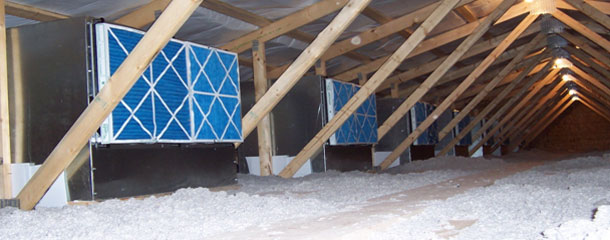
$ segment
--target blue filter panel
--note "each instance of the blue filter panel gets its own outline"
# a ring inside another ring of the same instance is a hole
[[[466,126],[470,124],[471,120],[470,116],[465,116],[458,124],[458,126],[457,128],[459,134]],[[470,131],[467,135],[462,138],[459,142],[460,145],[465,145],[467,146],[472,144],[472,138],[471,133]],[[458,114],[453,114],[456,115]]]
[[[413,130],[418,126],[434,111],[435,107],[429,104],[417,102],[412,109]],[[437,124],[435,121],[434,123],[419,136],[415,143],[415,144],[420,145],[430,145],[438,143]]]
[[[237,59],[236,54],[191,43],[172,39],[153,60],[131,89],[101,126],[98,141],[105,144],[114,143],[139,143],[174,142],[181,143],[204,142],[242,142],[239,79]],[[144,32],[120,26],[105,23],[96,25],[98,83],[100,90],[143,36]]]
[[[373,94],[365,101],[331,137],[329,141],[331,145],[369,144],[373,144],[377,142],[377,130],[376,105],[375,95]],[[326,91],[328,120],[332,119],[356,92],[361,88],[354,84],[334,80],[330,79],[326,79]]]

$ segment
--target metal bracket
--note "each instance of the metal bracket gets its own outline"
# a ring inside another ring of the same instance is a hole
[[[0,208],[11,207],[20,208],[20,200],[18,199],[0,199]]]

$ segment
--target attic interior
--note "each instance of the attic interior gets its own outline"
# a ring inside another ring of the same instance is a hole
[[[610,143],[610,2],[594,0],[259,0],[0,0],[0,94],[2,157],[0,233],[11,238],[111,238],[310,239],[323,238],[410,239],[566,239],[604,239],[610,231]]]

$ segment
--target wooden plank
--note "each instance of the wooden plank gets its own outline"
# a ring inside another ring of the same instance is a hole
[[[600,10],[605,14],[610,14],[610,2],[598,1],[586,0],[585,2],[590,5]],[[556,1],[556,7],[559,8],[570,10],[577,10],[575,7],[568,3],[564,1]]]
[[[53,12],[31,6],[15,3],[8,1],[4,2],[6,14],[23,18],[28,19],[39,21],[50,21],[55,20],[66,19],[70,17],[66,15]]]
[[[581,101],[579,101],[592,110],[610,122],[610,114],[606,111],[601,108],[601,106],[597,105],[595,102],[585,96],[579,96],[580,99],[581,97]]]
[[[20,201],[22,210],[32,210],[37,203],[60,173],[68,166],[99,127],[102,122],[126,94],[146,68],[154,57],[186,21],[202,0],[173,0],[145,35],[88,106],[47,158],[39,169],[32,177],[17,196]]]
[[[479,24],[476,28],[458,47],[433,73],[429,75],[427,79],[422,83],[418,87],[386,120],[378,129],[378,139],[382,139],[385,135],[413,106],[417,102],[427,93],[429,89],[433,87],[475,43],[491,26],[493,22],[506,12],[509,7],[516,1],[513,0],[504,0],[488,17]],[[387,166],[384,167],[384,164],[380,165],[382,169],[390,165],[386,162]]]
[[[362,15],[363,15],[367,17],[376,22],[383,24],[390,22],[392,19],[386,16],[381,12],[369,6],[363,10]],[[407,28],[403,30],[398,32],[397,33],[406,39],[407,38],[411,35],[413,31],[412,31]]]
[[[156,18],[159,12],[161,12],[167,7],[171,0],[153,0],[148,3],[129,13],[119,18],[114,21],[115,23],[140,29],[155,21]]]
[[[498,125],[497,125],[483,137],[483,139],[473,148],[469,150],[469,154],[471,155],[475,152],[491,137],[515,115],[524,105],[528,104],[530,99],[544,87],[544,85],[551,83],[557,76],[560,69],[554,69],[541,82],[545,84],[539,84],[534,87],[516,106],[514,106],[510,112],[504,116],[503,116]],[[489,126],[486,128],[481,128],[478,132],[473,135],[473,139],[478,139],[484,132]],[[494,119],[492,122],[496,120]],[[498,114],[499,112],[495,113]],[[512,105],[512,103],[509,104]]]
[[[610,72],[605,68],[601,66],[596,62],[591,59],[588,54],[584,53],[582,50],[578,50],[570,46],[563,48],[568,51],[574,58],[577,58],[581,60],[586,64],[588,65],[596,71],[602,74],[605,78],[606,79],[610,79]]]
[[[591,18],[601,24],[608,29],[610,29],[610,17],[609,17],[604,13],[599,10],[586,2],[582,0],[561,0],[567,2],[583,13]]]
[[[316,75],[322,76],[326,77],[327,75],[326,61],[320,60],[318,60],[315,65],[315,71]]]
[[[523,60],[527,53],[527,52],[531,51],[534,46],[546,36],[539,34],[531,41],[525,49],[508,64],[504,67],[502,71],[488,83],[486,84],[485,88],[476,95],[475,98],[470,101],[467,106],[460,110],[459,114],[456,116],[439,132],[438,137],[439,141],[445,138],[461,120],[467,116],[496,86],[502,80],[512,71],[517,64]]]
[[[441,150],[437,156],[442,156],[446,154],[464,137],[488,114],[505,98],[508,93],[513,89],[533,70],[535,65],[531,64],[527,68],[520,72],[518,76],[505,88],[498,94],[495,97],[485,108],[478,113],[468,125]],[[552,65],[552,63],[548,63],[541,71],[545,71],[549,69]],[[532,78],[526,85],[530,85],[534,83],[536,79]],[[542,56],[537,57],[542,59]],[[535,61],[539,59],[534,59]]]
[[[260,120],[269,113],[300,79],[305,73],[320,57],[350,24],[371,0],[351,0],[318,36],[300,55],[276,81],[267,92],[242,118],[242,130],[244,138],[248,136],[254,129]]]
[[[426,74],[430,73],[436,69],[446,59],[448,55],[429,62],[416,66],[402,73],[393,76],[389,78],[377,89],[377,92],[383,91],[395,83],[402,83],[410,81],[416,78]],[[480,42],[475,45],[465,54],[460,59],[460,61],[477,55],[485,52],[491,50],[497,46],[509,33],[506,33],[494,38]],[[520,35],[518,39],[531,35],[540,31],[539,26],[535,25],[531,25],[525,32]]]
[[[591,76],[597,74],[595,73],[589,69],[575,62],[574,61],[574,66],[570,68],[576,75],[586,80],[594,85],[606,94],[610,96],[610,88],[608,88],[605,84],[601,83],[598,79],[604,79],[598,76],[598,77]],[[590,72],[589,73],[585,72],[586,71]],[[584,72],[583,69],[585,69],[585,70]],[[592,75],[588,74],[591,73]]]
[[[8,73],[7,60],[6,27],[5,16],[5,0],[0,0],[0,133],[2,134],[0,139],[2,155],[2,176],[3,180],[2,184],[3,192],[3,198],[8,199],[12,198],[12,182],[11,178],[12,176],[11,165],[12,161],[10,129],[9,101],[8,80],[7,71]]]
[[[610,41],[606,40],[606,39],[590,29],[586,26],[564,13],[560,11],[555,11],[551,14],[559,20],[574,30],[578,32],[597,44],[603,48],[610,53]]]
[[[605,68],[610,68],[610,58],[607,57],[603,54],[596,50],[584,41],[573,35],[569,33],[564,31],[565,32],[560,33],[560,35],[570,42],[576,46],[580,47],[582,49],[587,53],[603,63]]]
[[[532,126],[532,131],[528,132],[531,134],[526,135],[525,139],[525,143],[521,146],[526,147],[545,129],[562,113],[575,101],[573,100],[569,100],[561,107],[562,105],[563,104],[557,104],[555,108],[553,108],[546,116],[541,119],[540,123],[542,123],[541,125],[537,125],[533,127]],[[560,107],[562,108],[558,109]],[[522,142],[524,141],[519,141]]]
[[[264,27],[268,25],[273,23],[273,21],[267,18],[258,15],[243,9],[236,7],[228,3],[217,0],[207,0],[202,2],[200,6],[245,22],[255,25],[259,27]],[[285,35],[306,43],[311,43],[315,38],[315,36],[305,32],[298,30],[293,30]],[[368,56],[354,52],[346,54],[346,56],[358,61],[363,61],[367,62],[371,60]],[[287,64],[286,67],[290,65],[291,64]],[[276,76],[282,75],[281,73]],[[250,63],[249,66],[253,66]]]
[[[258,144],[260,168],[260,176],[267,176],[272,175],[272,162],[273,150],[272,143],[270,113],[263,117],[257,126]],[[265,44],[257,41],[253,44],[252,53],[254,65],[253,64],[254,76],[255,100],[259,101],[262,96],[267,92],[268,86],[268,79],[266,75],[266,67]]]
[[[467,88],[502,54],[532,22],[539,16],[530,14],[520,22],[518,26],[510,33],[508,37],[501,42],[459,85],[456,89],[437,106],[434,111],[409,134],[406,139],[401,142],[384,160],[380,165],[381,169],[385,169],[391,165],[427,128],[435,122],[438,117],[442,115]],[[509,68],[503,70],[499,75],[503,75],[507,75],[518,62],[522,60],[531,49],[527,49],[515,57],[518,61],[512,61],[508,64]],[[533,45],[527,44],[531,48],[537,43],[531,44]],[[387,130],[394,126],[389,124]],[[377,134],[381,137],[381,132]],[[502,76],[498,78],[500,79],[504,78]],[[537,38],[538,42],[541,38]]]
[[[466,24],[443,33],[430,38],[422,42],[406,59],[411,58],[423,53],[430,51],[446,44],[460,39],[470,35],[479,24],[477,23],[484,21],[486,17],[485,17],[476,22]],[[378,69],[390,56],[384,56],[386,57],[381,57],[371,62],[338,74],[333,75],[333,79],[345,81],[350,81],[356,79],[358,73],[370,73]],[[515,18],[525,13],[529,12],[529,6],[525,3],[520,3],[513,6],[500,18],[493,24],[498,24]]]
[[[272,23],[266,26],[251,32],[220,47],[220,48],[239,53],[241,53],[251,48],[253,40],[257,40],[260,42],[265,42],[279,36],[287,33],[307,24],[347,6],[348,0],[322,0]]]
[[[443,0],[441,3],[430,15],[399,48],[381,67],[342,108],[314,137],[280,173],[279,175],[286,178],[293,176],[296,171],[309,159],[352,114],[375,90],[402,62],[417,46],[425,38],[428,33],[434,29],[451,10],[458,4],[459,0]]]

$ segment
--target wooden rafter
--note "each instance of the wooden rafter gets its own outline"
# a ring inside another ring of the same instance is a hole
[[[610,68],[610,58],[606,57],[605,55],[596,50],[584,41],[577,37],[569,33],[564,31],[565,32],[560,33],[561,36],[576,46],[580,47],[582,49],[587,53],[595,58],[605,64],[605,68]]]
[[[486,107],[476,115],[473,119],[465,128],[460,131],[457,136],[452,139],[437,155],[442,156],[446,154],[464,137],[486,116],[503,100],[505,99],[507,94],[513,89],[535,68],[535,64],[530,64],[527,68],[520,72],[510,83],[507,87],[503,89],[500,93],[496,95],[493,101],[486,105]],[[548,70],[551,66],[550,64],[546,64],[539,72]],[[531,85],[536,81],[535,77],[531,79],[526,85]],[[533,59],[533,61],[539,61],[543,56],[541,55]]]
[[[577,21],[561,11],[555,11],[551,14],[556,18],[574,30],[578,32],[597,44],[606,50],[606,51],[610,52],[610,41],[606,40],[606,39],[590,29],[590,28]]]
[[[475,152],[490,138],[495,135],[497,131],[509,121],[515,114],[527,104],[528,104],[530,99],[535,95],[546,85],[552,82],[558,75],[559,69],[553,69],[542,81],[542,83],[537,85],[517,104],[513,107],[510,112],[503,116],[499,123],[490,131],[484,136],[482,140],[477,143],[473,148],[469,150],[469,155],[471,155]],[[486,128],[482,127],[478,132],[473,135],[473,139],[477,139],[482,136],[484,132],[489,126]],[[490,120],[491,123],[496,120]],[[499,112],[495,112],[497,113],[503,114]],[[512,103],[509,104],[512,105]]]
[[[368,4],[371,0],[351,0],[318,36],[299,56],[286,70],[270,88],[267,92],[242,118],[242,130],[244,138],[248,136],[254,129],[260,120],[269,113],[300,79],[305,73],[320,57]]]
[[[135,10],[113,21],[115,23],[140,29],[154,22],[160,12],[161,12],[167,7],[171,0],[153,0],[148,3],[139,7]]]
[[[383,170],[392,164],[428,127],[434,123],[439,116],[443,114],[466,89],[505,51],[530,24],[534,22],[538,15],[532,15],[530,14],[504,39],[460,84],[442,103],[437,106],[433,112],[410,133],[408,137],[397,146],[392,152],[380,165]],[[514,59],[518,61],[512,61],[506,66],[510,66],[503,70],[499,75],[498,81],[509,73],[516,64],[524,58],[531,48],[533,48],[537,42],[532,44],[528,44],[528,48],[519,53]],[[506,3],[502,2],[500,6]],[[393,125],[388,127],[390,128],[394,126]]]
[[[375,90],[402,62],[422,41],[430,31],[436,27],[447,14],[458,4],[459,0],[443,0],[440,4],[399,48],[388,60],[362,87],[323,128],[297,155],[279,174],[283,177],[291,177],[309,158],[313,156],[316,152],[330,137],[356,110]]]
[[[39,21],[49,21],[56,20],[65,19],[69,18],[69,16],[62,14],[49,11],[34,7],[11,2],[9,1],[5,1],[5,6],[6,14],[23,18],[28,19]]]
[[[28,210],[32,209],[59,175],[73,160],[90,138],[129,90],[141,75],[157,53],[161,50],[195,10],[201,1],[185,0],[173,0],[170,4],[123,62],[96,96],[91,102],[62,139],[17,196],[23,209]]]
[[[573,6],[581,12],[598,22],[608,29],[610,29],[610,17],[609,17],[604,13],[588,3],[582,0],[561,0],[559,1],[564,1],[569,3],[569,4]]]

